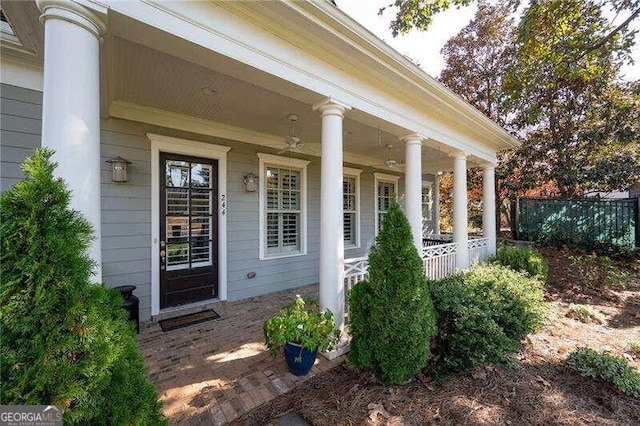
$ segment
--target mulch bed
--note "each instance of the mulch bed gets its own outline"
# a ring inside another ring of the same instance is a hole
[[[526,338],[519,353],[515,354],[508,366],[488,366],[469,375],[459,375],[438,385],[416,381],[403,386],[385,387],[369,373],[361,373],[342,365],[306,381],[299,387],[255,409],[236,421],[235,424],[265,424],[282,414],[293,411],[313,425],[406,424],[561,424],[640,425],[640,400],[625,396],[603,383],[578,376],[564,367],[562,363],[567,354],[578,346],[589,346],[599,350],[608,350],[617,355],[627,353],[629,340],[640,341],[640,260],[620,261],[620,265],[634,273],[635,278],[629,289],[622,291],[594,287],[586,290],[580,286],[580,277],[576,277],[566,250],[544,249],[543,253],[550,263],[546,293],[551,309],[548,325],[538,333]],[[570,303],[586,303],[606,314],[606,324],[585,324],[565,316]],[[631,364],[640,369],[640,360],[633,356]]]

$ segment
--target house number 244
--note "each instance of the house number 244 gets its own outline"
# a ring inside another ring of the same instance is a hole
[[[221,195],[221,215],[225,215],[226,213],[226,195]]]

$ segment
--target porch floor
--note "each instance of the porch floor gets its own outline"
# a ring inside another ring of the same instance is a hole
[[[289,373],[282,352],[273,360],[265,348],[262,332],[263,322],[292,301],[295,294],[300,294],[307,300],[318,298],[318,285],[311,285],[235,302],[224,302],[213,307],[221,315],[220,319],[163,333],[158,323],[150,323],[143,326],[139,335],[139,342],[149,377],[156,387],[164,404],[163,412],[171,424],[222,424],[232,421],[246,412],[292,389],[305,380],[342,362],[344,356],[329,361],[320,355],[311,371],[306,377],[297,377]]]

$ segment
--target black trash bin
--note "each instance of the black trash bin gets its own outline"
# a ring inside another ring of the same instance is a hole
[[[116,290],[119,291],[122,296],[123,300],[122,307],[124,309],[129,313],[128,318],[131,321],[135,323],[136,328],[136,332],[139,333],[139,298],[132,293],[137,287],[133,285],[126,285],[124,286],[115,287]]]

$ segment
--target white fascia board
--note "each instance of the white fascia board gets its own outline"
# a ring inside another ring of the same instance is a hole
[[[482,144],[451,126],[446,126],[415,108],[408,106],[397,97],[369,84],[352,74],[344,72],[340,68],[297,47],[264,30],[259,26],[230,12],[218,4],[206,2],[172,2],[168,3],[124,2],[106,0],[102,2],[112,10],[200,46],[261,70],[319,94],[318,98],[332,97],[372,116],[380,118],[401,127],[439,141],[457,150],[465,151],[483,160],[494,154],[494,149]]]

